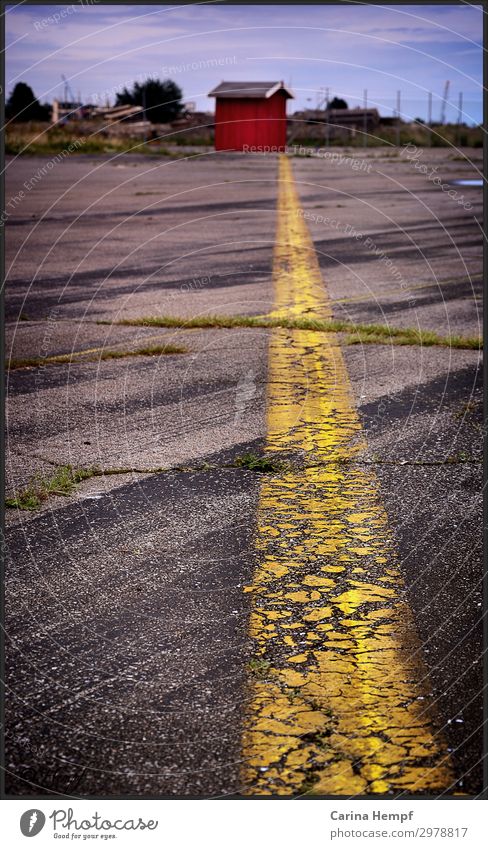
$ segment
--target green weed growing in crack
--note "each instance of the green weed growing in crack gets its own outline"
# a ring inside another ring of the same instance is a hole
[[[290,704],[294,704],[296,700],[300,697],[301,693],[300,688],[296,687],[288,687],[286,693],[287,697],[290,703]]]
[[[252,453],[248,453],[236,458],[233,464],[238,468],[243,468],[252,471],[263,473],[276,473],[286,471],[288,467],[283,461],[269,457],[256,455]]]
[[[470,455],[465,451],[460,451],[455,454],[448,456],[446,459],[446,464],[455,464],[465,462],[471,460]]]
[[[187,318],[172,316],[148,316],[112,322],[118,325],[193,329],[219,328],[223,329],[244,328],[275,328],[307,330],[326,333],[341,333],[345,334],[342,340],[345,344],[377,344],[400,345],[440,346],[444,347],[477,350],[484,346],[480,337],[442,336],[432,331],[413,328],[400,328],[389,325],[377,324],[361,324],[339,319],[313,319],[305,317],[281,318],[263,315],[206,315]],[[112,323],[105,320],[99,320],[100,325]]]
[[[160,345],[144,346],[133,350],[101,349],[100,351],[87,354],[83,352],[74,352],[67,354],[54,355],[47,357],[11,358],[6,365],[9,370],[40,367],[46,365],[60,365],[64,364],[75,365],[76,363],[95,362],[143,356],[147,357],[188,353],[187,347],[168,344]]]
[[[271,666],[271,662],[266,660],[263,658],[252,658],[247,665],[249,669],[252,674],[259,678],[265,678],[267,675]]]
[[[480,406],[480,402],[476,399],[470,399],[469,401],[463,402],[458,410],[454,412],[454,417],[460,419],[466,416],[471,415],[478,411]]]
[[[5,503],[7,507],[25,510],[35,510],[51,495],[65,496],[71,494],[78,483],[90,478],[99,473],[97,469],[74,469],[69,465],[64,465],[57,468],[53,475],[47,476],[38,473],[32,477],[26,488],[15,497],[6,499]]]

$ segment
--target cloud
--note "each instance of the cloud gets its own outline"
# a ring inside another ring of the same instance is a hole
[[[481,74],[482,50],[479,41],[482,19],[482,8],[469,6],[326,6],[228,6],[207,4],[177,7],[131,6],[79,6],[58,23],[36,28],[34,23],[58,12],[62,6],[23,6],[10,9],[6,15],[7,44],[19,39],[7,52],[7,85],[11,88],[19,79],[30,83],[40,100],[51,99],[62,92],[61,73],[67,76],[76,92],[80,88],[83,96],[116,87],[170,65],[190,66],[194,62],[235,57],[235,64],[222,68],[209,67],[178,72],[175,81],[183,88],[185,98],[198,101],[200,108],[213,108],[205,93],[220,79],[291,78],[298,94],[294,106],[301,109],[320,87],[328,85],[333,93],[349,92],[349,99],[359,103],[365,85],[379,104],[391,102],[400,87],[406,99],[423,98],[427,86],[440,93],[447,76],[454,88],[470,91],[481,100]]]

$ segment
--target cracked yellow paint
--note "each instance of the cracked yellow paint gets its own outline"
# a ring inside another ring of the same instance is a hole
[[[263,795],[294,795],[306,792],[335,795],[441,791],[451,786],[453,776],[444,738],[437,729],[426,670],[388,529],[388,522],[373,469],[358,464],[358,453],[366,446],[337,336],[279,328],[270,333],[267,451],[284,453],[295,469],[266,477],[261,488],[256,542],[261,562],[252,583],[254,591],[250,630],[257,656],[271,663],[265,676],[251,678],[243,742],[242,792]],[[323,283],[314,247],[301,211],[289,160],[280,158],[277,240],[274,258],[275,316],[330,319],[331,307]]]

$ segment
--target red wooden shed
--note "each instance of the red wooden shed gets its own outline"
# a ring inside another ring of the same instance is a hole
[[[227,150],[284,150],[286,143],[286,100],[295,97],[290,90],[282,82],[223,82],[210,92],[208,96],[216,98],[215,131],[215,150]]]

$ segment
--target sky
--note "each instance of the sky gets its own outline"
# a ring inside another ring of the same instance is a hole
[[[95,0],[83,0],[88,5],[11,5],[6,10],[6,85],[8,95],[19,80],[28,83],[41,103],[64,98],[64,74],[76,99],[97,104],[114,103],[116,91],[148,77],[171,78],[182,88],[184,102],[193,102],[198,110],[213,110],[214,102],[206,94],[222,80],[282,80],[292,88],[296,99],[288,103],[288,113],[316,106],[326,93],[344,98],[351,107],[362,105],[365,88],[369,106],[376,106],[382,115],[393,115],[398,90],[401,94],[400,113],[405,120],[427,116],[428,91],[432,92],[433,120],[439,119],[445,81],[450,80],[447,119],[457,118],[460,91],[463,96],[463,121],[471,125],[482,120],[482,8],[468,4],[375,6],[358,3],[354,5],[226,5],[219,2],[185,5],[105,5]]]

